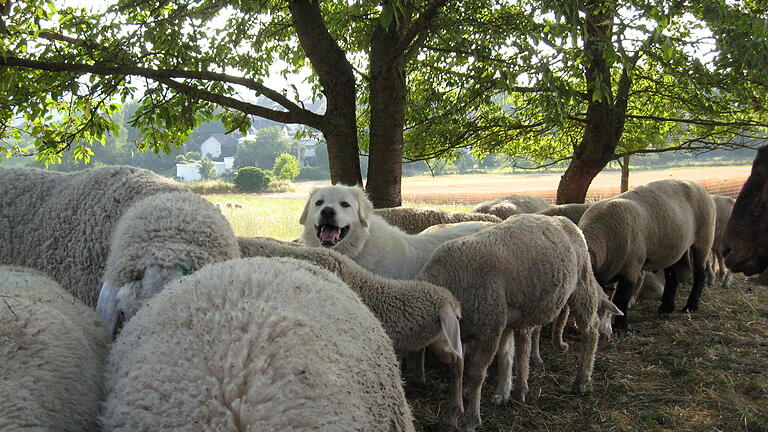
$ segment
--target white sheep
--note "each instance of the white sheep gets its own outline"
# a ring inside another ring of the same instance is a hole
[[[501,222],[501,219],[493,215],[484,213],[451,211],[428,208],[400,207],[375,209],[373,213],[382,217],[385,221],[391,225],[399,228],[409,234],[417,234],[434,225],[476,221],[495,222]]]
[[[716,220],[711,255],[711,259],[708,265],[708,276],[712,283],[716,279],[721,281],[723,289],[729,287],[733,276],[726,268],[722,251],[722,247],[724,243],[725,228],[732,213],[735,202],[734,198],[717,195],[712,195],[715,204],[716,214]],[[715,273],[715,266],[717,266],[717,273]]]
[[[121,215],[135,202],[147,196],[163,192],[187,190],[176,182],[143,169],[124,166],[108,166],[66,174],[39,169],[21,168],[0,168],[0,262],[38,269],[56,280],[69,292],[89,306],[95,306],[98,297],[100,281],[108,252],[110,234]]]
[[[474,430],[480,423],[480,393],[487,369],[499,348],[499,382],[493,400],[496,404],[508,401],[511,391],[516,399],[524,401],[528,388],[527,384],[531,329],[535,326],[551,322],[567,303],[582,333],[581,352],[572,391],[584,393],[590,381],[599,332],[610,336],[612,314],[621,314],[607,297],[593,277],[587,246],[579,229],[566,218],[528,214],[514,216],[497,225],[471,235],[446,242],[437,248],[417,278],[447,288],[462,304],[461,338],[470,345],[466,352],[464,374],[467,383],[468,407],[464,430]],[[456,425],[459,410],[449,410],[446,420],[450,424]],[[515,385],[512,389],[512,340],[514,336]]]
[[[35,270],[18,267],[0,266],[0,431],[36,430],[47,431],[100,431],[97,420],[103,393],[102,376],[109,338],[98,317],[94,311],[79,301],[51,279]]]
[[[309,430],[330,431],[414,431],[412,416],[404,395],[396,359],[387,336],[379,323],[357,296],[336,276],[327,271],[300,261],[286,258],[247,258],[212,264],[168,286],[134,316],[118,337],[109,356],[106,373],[107,396],[102,417],[105,431],[218,430],[285,431]]]
[[[138,202],[125,212],[115,228],[104,273],[104,278],[97,306],[97,311],[110,332],[115,333],[150,298],[162,289],[169,281],[194,271],[209,263],[240,257],[236,238],[228,222],[216,207],[198,195],[188,192],[174,192],[150,196]]]
[[[578,224],[582,215],[591,205],[590,203],[571,203],[569,204],[555,205],[539,211],[536,213],[551,216],[562,216],[567,218],[576,224]]]
[[[687,264],[689,250],[693,273],[693,287],[683,311],[694,311],[698,309],[699,299],[704,284],[706,260],[712,247],[715,218],[715,206],[711,197],[704,188],[692,182],[679,180],[663,180],[652,182],[611,198],[594,203],[582,216],[579,225],[586,238],[596,276],[602,284],[618,282],[613,301],[625,315],[616,319],[614,329],[627,329],[626,313],[629,301],[643,270],[650,271],[665,269],[666,283],[659,312],[668,313],[674,310],[677,285],[677,271],[671,270]]]
[[[547,209],[553,205],[542,198],[526,195],[509,195],[492,200],[483,202],[476,205],[472,210],[474,212],[485,213],[494,215],[504,220],[511,216],[516,214],[535,213]]]
[[[411,353],[419,352],[431,344],[443,362],[452,363],[463,356],[460,336],[459,321],[461,314],[460,304],[448,290],[422,281],[387,279],[376,275],[361,267],[348,257],[329,249],[311,248],[303,247],[294,243],[265,238],[252,238],[238,237],[241,257],[288,257],[304,260],[334,273],[362,298],[361,299],[381,322],[385,330],[392,340],[394,350],[400,359]],[[423,369],[418,369],[416,379],[423,381]]]

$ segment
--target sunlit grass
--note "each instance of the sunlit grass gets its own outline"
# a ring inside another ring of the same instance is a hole
[[[298,238],[301,228],[298,221],[305,202],[306,198],[280,198],[241,194],[216,194],[203,197],[214,203],[219,203],[223,214],[229,221],[236,235],[248,237],[269,237],[288,241]],[[431,207],[459,211],[471,211],[472,205],[456,204],[430,204],[406,202],[404,206]],[[237,208],[234,204],[239,204],[243,208]],[[227,206],[228,202],[232,206]]]

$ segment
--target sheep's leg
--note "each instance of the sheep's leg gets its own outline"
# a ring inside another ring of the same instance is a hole
[[[537,366],[543,367],[544,363],[541,357],[540,352],[540,337],[542,330],[542,326],[540,325],[535,327],[532,333],[532,342],[531,355],[532,359]]]
[[[624,315],[618,316],[616,317],[613,325],[613,329],[618,332],[627,330],[628,320],[628,304],[634,287],[632,281],[625,276],[619,276],[616,290],[613,297],[613,303],[621,310]]]
[[[513,355],[515,351],[514,331],[510,328],[506,328],[503,333],[499,344],[499,348],[497,353],[498,375],[498,380],[496,389],[491,399],[493,404],[500,405],[508,402],[512,388]]]
[[[578,327],[585,329],[582,333],[581,348],[575,379],[572,386],[572,392],[578,394],[582,394],[586,393],[593,372],[594,362],[599,336],[596,323],[592,320],[582,316]]]
[[[525,328],[523,329],[515,329],[514,334],[515,354],[514,358],[515,366],[515,377],[514,386],[512,392],[515,399],[524,403],[526,400],[526,396],[529,389],[528,385],[529,369],[529,361],[531,349],[531,328]]]
[[[665,281],[664,291],[663,291],[661,304],[658,309],[658,313],[672,313],[675,309],[675,302],[676,292],[679,282],[677,278],[678,273],[677,268],[685,260],[687,265],[687,254],[684,254],[680,261],[673,265],[664,269]]]
[[[405,361],[407,381],[422,385],[426,384],[424,361],[425,357],[425,349],[422,349],[409,354],[405,357]]]
[[[474,341],[470,351],[465,357],[466,363],[465,372],[467,392],[467,411],[465,415],[462,430],[464,432],[471,432],[481,425],[480,408],[480,403],[482,386],[486,377],[487,369],[492,362],[498,346],[501,335],[501,328],[499,331],[487,338]]]
[[[564,342],[563,337],[564,331],[569,315],[570,310],[568,305],[565,305],[552,325],[552,329],[551,336],[552,342],[555,348],[567,352],[569,348],[568,343]]]
[[[705,277],[705,271],[706,259],[708,251],[704,251],[694,247],[691,251],[693,262],[693,286],[685,307],[681,310],[684,312],[694,312],[698,310],[699,300],[704,287]]]
[[[453,430],[458,429],[458,419],[464,413],[462,383],[463,377],[464,359],[458,359],[451,364],[451,374],[452,376],[450,398],[449,406],[443,418],[443,423],[447,424]],[[466,350],[462,351],[466,353]]]

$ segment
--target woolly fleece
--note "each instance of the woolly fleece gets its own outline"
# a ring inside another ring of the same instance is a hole
[[[0,431],[14,432],[21,430],[69,431],[99,431],[97,420],[103,393],[102,374],[107,352],[108,335],[96,313],[76,299],[51,279],[34,270],[17,267],[0,266],[0,391]]]
[[[102,418],[106,431],[148,431],[171,430],[200,431],[239,430],[246,431],[414,431],[411,413],[404,396],[396,358],[382,327],[355,294],[330,272],[297,260],[285,259],[249,258],[211,264],[163,290],[129,322],[115,343],[107,367],[107,397]]]
[[[144,197],[163,192],[187,190],[176,182],[143,169],[125,166],[110,166],[89,169],[67,174],[32,168],[0,168],[0,263],[24,266],[41,270],[57,281],[69,292],[89,306],[95,306],[99,292],[99,285],[108,253],[110,234],[121,215],[134,203]]]

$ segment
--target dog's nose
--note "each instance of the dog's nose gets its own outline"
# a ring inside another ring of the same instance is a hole
[[[330,218],[334,217],[336,213],[334,209],[331,207],[326,207],[321,210],[321,216],[325,218]]]

